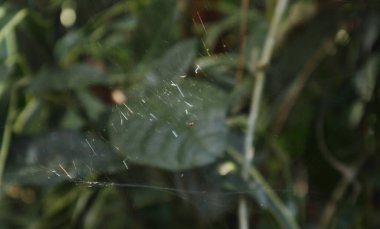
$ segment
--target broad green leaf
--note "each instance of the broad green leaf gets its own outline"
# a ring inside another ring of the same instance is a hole
[[[109,131],[112,144],[124,154],[127,161],[172,170],[186,169],[205,165],[213,162],[223,153],[227,131],[225,123],[225,107],[224,94],[218,89],[204,82],[181,79],[182,80],[168,82],[163,86],[154,90],[154,95],[143,98],[135,97],[125,104],[115,108],[109,123]]]
[[[70,131],[56,131],[50,133],[25,140],[15,140],[14,145],[10,153],[11,157],[6,166],[5,177],[6,182],[15,182],[37,184],[54,184],[66,180],[70,180],[77,181],[91,175],[95,175],[103,172],[112,171],[118,167],[124,166],[119,157],[109,145],[97,137],[91,136],[87,136],[78,132]]]
[[[184,41],[177,44],[172,47],[163,55],[152,64],[150,70],[141,83],[135,84],[130,90],[129,94],[133,95],[150,94],[153,89],[159,87],[164,84],[171,80],[175,80],[186,77],[186,74],[194,59],[196,55],[196,41],[193,39]]]
[[[147,76],[146,80],[148,85],[153,86],[160,86],[158,85],[163,82],[153,83],[158,80],[168,80],[180,77],[185,77],[186,74],[194,59],[196,55],[196,41],[193,39],[181,42],[175,45],[170,49],[158,60],[152,65],[151,73]]]
[[[34,78],[29,87],[30,92],[38,94],[38,93],[42,93],[47,91],[52,90],[62,91],[70,89],[82,89],[94,84],[103,84],[107,82],[107,76],[102,72],[98,70],[92,66],[81,64],[83,65],[75,65],[67,69],[61,70],[55,70],[51,69],[47,70],[43,70]]]
[[[139,59],[143,58],[143,61],[148,61],[161,55],[174,41],[178,39],[178,31],[175,30],[179,17],[177,5],[178,1],[172,0],[164,0],[166,1],[155,0],[145,11],[139,18],[134,35],[133,46],[136,58]]]

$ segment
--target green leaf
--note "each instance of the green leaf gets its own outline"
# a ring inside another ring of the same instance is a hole
[[[98,98],[86,90],[77,91],[78,100],[79,99],[83,105],[83,107],[91,120],[98,120],[101,114],[107,110],[107,106]]]
[[[124,198],[119,191],[114,188],[107,188],[100,191],[99,195],[91,206],[92,206],[87,212],[84,222],[83,228],[87,229],[88,228],[94,229],[95,228],[101,228],[105,225],[110,228],[131,228],[132,214],[125,214],[125,217],[120,217],[122,213],[128,213],[128,207],[123,201],[119,201]],[[80,209],[83,211],[86,209]],[[77,215],[81,216],[80,214]]]
[[[225,122],[225,111],[226,107],[223,92],[207,83],[183,79],[176,82],[172,81],[155,90],[153,95],[148,97],[131,99],[128,103],[118,107],[114,110],[109,123],[109,131],[112,144],[124,154],[127,160],[135,163],[153,166],[171,170],[179,170],[202,166],[214,162],[224,151],[227,130]]]
[[[187,72],[193,61],[196,55],[196,40],[191,39],[189,40],[183,41],[175,45],[170,49],[160,58],[153,63],[150,70],[141,83],[136,84],[131,88],[129,94],[134,95],[141,95],[148,94],[155,88],[157,88],[171,80],[176,80],[185,77]]]
[[[148,74],[146,80],[148,85],[153,86],[158,86],[162,82],[160,81],[156,84],[151,84],[157,80],[169,80],[180,77],[185,77],[188,69],[191,65],[196,55],[196,41],[193,39],[181,42],[175,45],[164,54],[159,60],[155,61],[153,65],[151,70],[151,74]]]
[[[61,127],[65,129],[76,130],[78,130],[84,126],[84,121],[79,114],[78,114],[72,109],[68,109],[62,119],[61,123]]]
[[[20,10],[16,13],[12,17],[6,24],[2,25],[1,29],[0,30],[0,42],[2,42],[5,37],[17,27],[23,20],[27,15],[28,13],[26,9],[21,9],[23,10]],[[5,8],[1,8],[2,10]]]
[[[13,157],[7,162],[5,174],[5,182],[16,182],[32,184],[54,184],[66,180],[71,180],[76,181],[90,175],[95,175],[99,173],[112,171],[123,166],[121,159],[108,144],[96,137],[92,136],[87,136],[81,133],[72,131],[55,131],[47,134],[24,140],[15,140],[11,153]]]
[[[173,0],[159,1],[161,0],[155,0],[145,11],[139,18],[136,31],[134,32],[133,46],[135,53],[136,59],[144,59],[144,61],[148,61],[158,56],[167,49],[169,44],[171,44],[179,38],[178,33],[175,29],[178,22],[178,14],[177,1]]]
[[[7,91],[9,88],[9,82],[8,82],[10,77],[11,69],[8,67],[4,65],[0,65],[0,97],[2,97],[3,93]]]
[[[70,63],[74,62],[78,57],[83,50],[84,43],[88,42],[88,41],[84,34],[82,30],[76,30],[78,31],[73,31],[66,34],[56,43],[54,50],[55,57],[56,57],[61,65],[66,66]]]
[[[67,69],[61,70],[56,70],[52,69],[46,70],[42,70],[33,80],[29,86],[29,91],[36,94],[45,92],[51,90],[62,91],[70,89],[82,89],[95,84],[103,84],[107,82],[107,77],[104,73],[89,65],[82,64],[80,65],[75,65]]]
[[[256,199],[259,204],[264,208],[269,210],[281,225],[285,228],[299,228],[292,212],[286,206],[276,193],[272,187],[266,181],[261,173],[257,170],[255,166],[251,166],[248,171],[250,181],[247,182],[250,190],[254,190],[248,194]],[[227,152],[233,159],[242,164],[244,159],[241,154],[232,147],[228,147]]]
[[[378,71],[379,62],[380,58],[378,56],[374,56],[368,59],[368,60],[363,67],[359,70],[354,79],[355,80],[354,85],[356,89],[362,100],[366,101],[370,101],[372,97],[376,82],[376,78]]]

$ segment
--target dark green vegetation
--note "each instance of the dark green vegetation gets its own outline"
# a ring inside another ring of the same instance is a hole
[[[0,14],[0,228],[238,228],[238,199],[243,193],[246,197],[250,215],[250,226],[254,228],[295,228],[294,221],[301,228],[318,226],[322,228],[380,228],[380,62],[380,5],[375,1],[290,1],[281,22],[273,55],[268,66],[259,66],[258,63],[277,1],[253,0],[248,9],[247,24],[246,39],[240,35],[242,9],[239,2],[230,0],[83,0],[77,1],[49,0],[15,0],[2,2]],[[254,138],[255,156],[247,179],[242,178],[243,151],[254,78],[265,67],[266,79]],[[73,12],[76,16],[71,26]]]

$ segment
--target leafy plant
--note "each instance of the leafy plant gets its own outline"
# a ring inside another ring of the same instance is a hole
[[[376,197],[380,187],[378,181],[380,101],[378,4],[374,2],[328,3],[324,1],[259,1],[249,4],[243,0],[240,5],[230,0],[100,1],[32,1],[7,1],[0,6],[0,124],[1,128],[0,177],[1,192],[0,219],[2,227],[73,228],[194,228],[251,226],[256,228],[341,227],[378,227],[379,202]]]

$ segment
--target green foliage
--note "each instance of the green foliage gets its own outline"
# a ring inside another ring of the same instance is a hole
[[[109,129],[112,144],[122,152],[128,161],[174,170],[187,169],[205,165],[214,162],[223,152],[227,131],[225,123],[225,106],[223,93],[219,90],[206,83],[189,80],[178,80],[154,89],[151,96],[131,100],[127,105],[118,107],[110,118]]]
[[[95,175],[93,171],[111,172],[117,169],[117,164],[120,169],[123,165],[120,161],[120,156],[117,155],[111,146],[102,140],[95,136],[87,135],[72,131],[51,131],[49,133],[24,140],[19,140],[18,143],[23,146],[14,149],[15,157],[9,160],[9,169],[6,170],[5,178],[9,182],[19,181],[28,184],[55,184],[70,179],[74,180]]]
[[[240,23],[242,10],[237,1],[169,0],[104,1],[23,0],[3,2],[0,7],[0,218],[1,228],[237,228],[238,197],[243,194],[248,198],[252,228],[338,227],[379,228],[379,181],[380,105],[379,42],[380,38],[379,7],[375,1],[370,4],[357,2],[331,3],[310,0],[292,1],[285,18],[281,23],[272,60],[268,66],[256,66],[274,11],[275,1],[255,1],[248,8],[246,46],[241,46]],[[254,162],[246,179],[242,177],[243,147],[255,74],[264,69],[267,77],[256,130]],[[64,26],[64,9],[68,18],[74,11],[76,17],[71,25]],[[241,65],[244,79],[235,79]]]
[[[66,91],[71,89],[76,90],[87,88],[89,86],[97,84],[106,84],[107,79],[105,75],[100,71],[95,68],[88,65],[74,65],[67,69],[60,71],[56,69],[52,70],[43,70],[37,75],[33,79],[29,85],[28,89],[30,93],[35,94],[39,93],[42,94],[46,93],[50,91]]]

